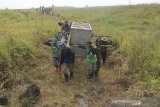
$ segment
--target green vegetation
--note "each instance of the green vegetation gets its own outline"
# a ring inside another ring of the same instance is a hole
[[[149,78],[146,76],[152,76],[156,79],[160,74],[160,16],[159,14],[160,10],[160,6],[158,5],[152,4],[154,5],[142,5],[134,6],[106,7],[83,8],[78,9],[76,8],[58,8],[54,11],[61,14],[67,19],[71,21],[83,21],[91,23],[95,35],[105,35],[112,36],[114,43],[118,42],[119,48],[119,49],[122,53],[126,53],[123,55],[127,55],[127,59],[129,67],[132,69],[132,73],[137,73],[141,74],[139,76],[141,80],[146,80]]]
[[[57,19],[53,19],[52,17],[48,16],[44,16],[37,12],[33,10],[29,11],[30,10],[15,11],[9,10],[5,10],[7,11],[0,11],[0,26],[1,24],[0,31],[0,72],[1,70],[0,77],[0,82],[5,81],[6,81],[7,78],[12,79],[10,78],[14,79],[15,74],[14,70],[24,70],[24,67],[31,63],[33,58],[38,54],[38,50],[36,46],[41,38],[45,38],[53,36],[53,32],[59,27],[55,28],[55,27],[58,21]]]
[[[36,104],[36,100],[39,99],[34,97],[35,96],[30,96],[29,98],[25,98],[20,102],[22,102],[22,106],[27,107],[32,107],[35,102]]]
[[[43,38],[48,38],[53,36],[54,32],[58,30],[57,22],[61,20],[78,21],[89,22],[93,29],[95,35],[112,36],[114,44],[118,44],[118,50],[123,54],[127,61],[129,67],[131,68],[132,74],[136,73],[139,75],[138,80],[144,81],[148,80],[150,82],[142,84],[145,88],[150,88],[155,89],[156,84],[159,84],[160,68],[160,9],[160,5],[154,5],[146,5],[130,6],[108,7],[81,8],[69,8],[71,7],[63,8],[55,8],[54,10],[55,14],[60,15],[60,18],[55,16],[44,15],[34,10],[28,10],[18,11],[8,10],[0,11],[0,73],[0,82],[9,81],[15,78],[15,74],[17,73],[17,70],[21,71],[25,71],[25,67],[31,64],[37,56],[43,53],[39,53],[40,47],[37,47]]]

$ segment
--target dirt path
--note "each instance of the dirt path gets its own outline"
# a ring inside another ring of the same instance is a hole
[[[15,87],[11,93],[11,107],[20,107],[19,103],[17,99],[20,94],[25,90],[28,85],[32,83],[36,84],[40,87],[41,91],[41,97],[38,103],[35,104],[35,107],[89,107],[107,107],[111,105],[112,104],[108,104],[108,99],[124,99],[129,99],[129,97],[133,97],[135,93],[128,93],[129,86],[132,84],[132,81],[129,81],[128,78],[133,78],[128,76],[126,77],[123,72],[129,69],[126,67],[125,69],[123,68],[125,64],[122,67],[123,61],[122,56],[118,55],[116,54],[118,53],[113,54],[108,60],[107,64],[102,66],[100,70],[99,77],[91,80],[87,80],[86,77],[86,65],[84,61],[76,60],[75,69],[74,67],[75,74],[74,79],[69,81],[68,83],[62,83],[62,81],[61,76],[58,76],[54,71],[53,65],[51,63],[50,49],[46,47],[43,47],[40,51],[44,53],[40,57],[38,62],[23,75],[25,78],[25,82],[22,84]],[[116,57],[114,59],[114,61],[112,57]],[[84,105],[82,106],[79,105]]]

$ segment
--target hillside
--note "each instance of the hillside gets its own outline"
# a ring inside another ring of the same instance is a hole
[[[22,103],[18,101],[18,98],[30,84],[37,84],[41,90],[41,98],[33,105],[36,107],[76,107],[79,103],[83,105],[82,107],[107,107],[106,101],[107,99],[118,100],[130,100],[137,99],[141,101],[144,107],[149,107],[154,104],[158,107],[160,95],[160,5],[152,4],[154,5],[121,6],[117,7],[104,7],[82,8],[59,8],[57,6],[54,10],[54,16],[47,15],[43,15],[35,10],[15,11],[17,10],[1,10],[0,13],[0,83],[0,96],[6,95],[9,99],[9,107],[20,107]],[[59,30],[57,23],[65,20],[69,20],[69,22],[76,21],[80,21],[89,22],[92,26],[94,35],[112,36],[115,48],[107,59],[107,63],[103,65],[100,71],[100,75],[98,79],[94,79],[89,82],[86,78],[86,62],[76,59],[75,69],[75,78],[67,84],[63,84],[61,78],[55,72],[51,60],[51,55],[50,48],[43,45],[42,41],[54,37],[54,32]],[[27,100],[25,103],[30,106],[32,102]]]
[[[159,5],[154,4],[152,5],[144,5],[130,6],[108,7],[104,7],[84,8],[80,9],[70,8],[57,8],[56,13],[57,11],[60,13],[65,17],[72,21],[77,20],[83,21],[90,22],[93,28],[94,32],[95,35],[112,36],[113,41],[118,44],[118,50],[126,56],[127,64],[132,71],[133,72],[139,73],[140,79],[146,81],[147,79],[151,77],[146,77],[150,75],[151,75],[157,78],[159,77],[160,70],[159,66],[160,62],[160,47],[159,43],[160,33],[159,31],[160,27],[160,16],[159,14],[160,10]]]

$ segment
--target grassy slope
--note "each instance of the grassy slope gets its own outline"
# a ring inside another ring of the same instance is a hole
[[[39,107],[43,105],[48,105],[51,107],[56,106],[55,102],[61,107],[64,103],[67,106],[73,106],[74,102],[74,93],[81,93],[84,97],[87,100],[91,103],[92,107],[102,106],[103,100],[108,97],[116,96],[135,96],[130,93],[140,93],[144,91],[140,88],[135,91],[132,91],[127,95],[126,88],[123,83],[119,83],[119,79],[123,78],[125,82],[129,78],[134,78],[127,75],[125,75],[129,77],[124,79],[121,75],[117,75],[117,70],[122,68],[111,69],[106,71],[105,67],[101,69],[100,75],[100,79],[96,81],[92,81],[88,82],[85,78],[85,66],[83,70],[80,65],[85,63],[77,61],[75,69],[76,73],[75,81],[71,81],[68,85],[63,85],[58,77],[52,72],[53,68],[50,62],[50,56],[49,49],[41,44],[41,42],[36,42],[42,38],[46,38],[51,37],[54,30],[58,30],[57,23],[60,19],[58,19],[48,16],[43,16],[38,13],[34,11],[29,12],[27,16],[23,13],[11,11],[0,11],[0,22],[2,27],[0,29],[0,57],[0,61],[1,71],[9,73],[10,78],[14,78],[16,75],[16,80],[18,79],[22,80],[21,85],[15,85],[11,93],[8,93],[10,97],[11,107],[16,106],[18,107],[19,105],[17,98],[25,89],[27,85],[31,83],[35,83],[40,86],[42,95],[40,100],[36,106]],[[154,89],[157,91],[158,87],[157,76],[158,78],[160,60],[159,51],[160,47],[158,43],[160,39],[160,35],[159,31],[160,27],[160,15],[158,14],[160,11],[159,5],[141,5],[143,6],[123,7],[110,7],[88,8],[83,9],[63,8],[56,8],[55,12],[61,15],[64,19],[68,19],[71,21],[81,21],[90,22],[94,30],[94,33],[100,35],[111,35],[114,41],[119,43],[119,50],[124,53],[127,57],[127,62],[121,67],[125,67],[125,64],[129,65],[132,69],[130,73],[138,72],[140,74],[137,78],[144,80],[151,78],[151,82],[144,83],[145,88]],[[96,85],[101,84],[107,89],[101,94],[96,93]],[[26,68],[26,64],[31,65],[31,68]],[[16,72],[13,70],[16,66]],[[5,94],[2,91],[1,94]],[[110,59],[114,58],[114,56]],[[4,90],[5,92],[8,90]],[[12,58],[17,57],[14,59]],[[66,91],[71,90],[68,92]]]
[[[128,55],[127,60],[128,60],[128,64],[133,71],[140,72],[146,71],[151,73],[155,76],[159,76],[160,74],[160,43],[160,30],[160,17],[159,12],[160,14],[160,9],[159,5],[141,5],[137,6],[133,6],[115,7],[104,7],[76,9],[74,8],[57,8],[57,11],[65,17],[72,21],[83,21],[91,23],[94,33],[100,35],[109,35],[113,37],[114,42],[118,42],[120,51],[124,52]]]
[[[35,58],[35,56],[38,52],[39,51],[36,46],[36,42],[39,41],[40,38],[44,38],[53,36],[53,32],[59,27],[56,27],[58,21],[59,20],[52,17],[46,16],[44,16],[34,11],[24,11],[20,12],[12,11],[8,10],[10,11],[0,11],[0,26],[1,24],[0,31],[0,70],[4,73],[0,73],[3,75],[0,75],[0,81],[7,81],[6,78],[10,78],[8,79],[14,78],[14,69],[19,70],[25,70],[26,65],[29,65],[31,61],[31,59]]]

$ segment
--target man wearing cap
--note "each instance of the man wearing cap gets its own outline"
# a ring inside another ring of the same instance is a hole
[[[69,33],[70,31],[70,27],[67,20],[66,22],[65,20],[64,26],[63,24],[62,31],[64,31],[65,33]]]
[[[86,59],[87,65],[88,75],[87,79],[90,79],[95,75],[97,78],[98,72],[96,72],[96,65],[97,61],[96,50],[94,46],[93,46],[91,41],[88,41],[86,46],[82,46],[82,45],[75,44],[75,46],[78,46],[80,48],[86,49]]]
[[[59,64],[60,56],[60,49],[57,43],[57,39],[56,38],[52,38],[54,39],[48,41],[43,44],[45,44],[49,46],[51,46],[52,54],[53,62],[55,69],[56,67],[56,72],[59,73],[60,73],[60,69],[58,68],[60,68],[58,64]]]

